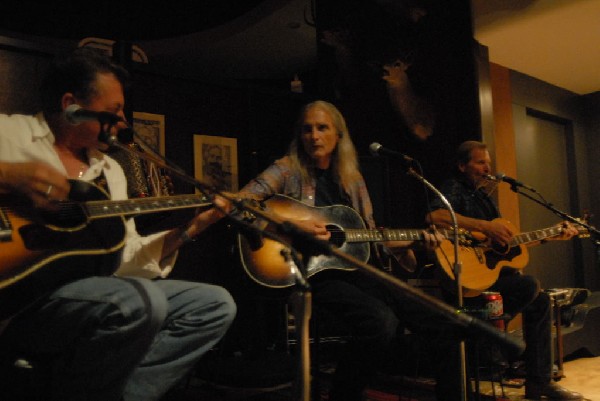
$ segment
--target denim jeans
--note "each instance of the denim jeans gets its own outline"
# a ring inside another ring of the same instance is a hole
[[[514,317],[517,313],[523,312],[523,331],[526,348],[524,355],[526,370],[526,380],[547,384],[551,379],[553,363],[552,356],[552,327],[551,302],[548,294],[540,291],[540,285],[538,280],[532,276],[517,274],[502,276],[490,290],[499,292],[503,295],[504,311]]]
[[[551,328],[552,323],[550,297],[545,293],[540,291],[540,285],[538,280],[532,276],[513,273],[503,274],[489,290],[500,292],[503,299],[504,312],[512,317],[519,313],[523,312],[523,331],[526,347],[524,357],[526,369],[526,381],[545,384],[550,383],[552,371]],[[459,354],[458,344],[448,343],[444,356],[440,351],[436,391],[438,398],[450,401],[460,400],[460,369],[458,368]]]
[[[235,316],[235,303],[227,291],[221,287],[185,281],[106,277],[91,277],[68,284],[58,289],[35,308],[14,319],[8,326],[0,338],[0,353],[44,358],[50,360],[51,387],[48,400],[135,400],[144,401],[159,400],[169,388],[191,370],[200,357],[222,338]]]

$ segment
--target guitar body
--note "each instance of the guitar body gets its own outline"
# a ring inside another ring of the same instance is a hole
[[[273,213],[284,219],[306,220],[313,219],[325,222],[328,229],[332,234],[330,241],[342,251],[364,262],[368,261],[370,254],[370,245],[366,242],[345,242],[344,229],[365,229],[365,225],[360,215],[352,208],[340,205],[323,207],[313,207],[283,195],[276,195],[264,202],[267,212]],[[243,267],[251,278],[258,283],[267,287],[278,288],[288,287],[295,284],[295,277],[291,268],[287,263],[281,253],[287,246],[281,243],[267,238],[254,239],[249,235],[238,234],[238,247]],[[307,278],[321,271],[328,269],[355,270],[356,268],[334,256],[318,255],[310,258],[307,268]],[[269,230],[275,229],[262,220],[257,220],[254,224],[259,228]]]
[[[124,220],[122,216],[88,220],[84,212],[72,202],[66,202],[55,212],[41,213],[32,207],[24,205],[23,200],[15,197],[0,196],[0,222],[3,234],[0,238],[0,319],[8,317],[39,298],[66,283],[86,277],[112,274],[118,265],[120,249],[124,246],[125,228]],[[107,199],[107,195],[99,188],[92,184],[80,181],[73,181],[70,199],[74,201],[100,200]]]
[[[462,266],[461,281],[463,289],[463,295],[469,297],[478,295],[493,285],[498,280],[501,270],[506,267],[520,269],[527,265],[529,258],[527,249],[523,244],[510,247],[498,247],[483,241],[475,245],[459,243],[458,256]],[[453,243],[448,240],[443,240],[439,248],[435,251],[438,263],[447,278],[455,282],[454,267],[455,260]],[[514,232],[517,232],[516,228],[507,220],[499,218],[493,221],[503,224]],[[473,237],[485,239],[480,235],[473,234]]]

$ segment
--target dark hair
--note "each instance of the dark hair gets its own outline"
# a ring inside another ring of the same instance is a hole
[[[112,61],[109,57],[97,50],[89,48],[78,48],[66,56],[57,56],[49,68],[41,85],[41,94],[42,110],[46,116],[61,112],[61,99],[64,94],[70,92],[75,96],[85,102],[89,101],[97,94],[96,81],[98,73],[112,73],[122,85],[125,90],[129,84],[129,74],[126,69]]]
[[[471,159],[471,152],[475,149],[487,149],[487,145],[485,143],[477,141],[470,140],[464,142],[459,145],[456,156],[456,165],[465,164],[469,163]]]

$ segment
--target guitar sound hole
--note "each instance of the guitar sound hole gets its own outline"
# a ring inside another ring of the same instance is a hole
[[[46,223],[63,228],[74,228],[84,224],[87,220],[85,214],[81,208],[80,204],[76,202],[66,201],[58,202],[57,210],[49,212],[41,212]]]
[[[336,225],[330,224],[329,223],[326,227],[327,231],[331,232],[331,236],[329,240],[330,243],[339,248],[346,242],[346,236],[344,231],[343,228]]]

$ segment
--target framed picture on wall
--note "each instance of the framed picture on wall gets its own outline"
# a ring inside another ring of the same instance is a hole
[[[163,156],[165,155],[165,119],[164,115],[141,112],[137,112],[133,111],[133,128],[139,138],[148,146]]]
[[[202,135],[194,135],[194,160],[195,178],[220,190],[234,192],[238,192],[238,171],[237,148],[237,139],[226,137]]]

